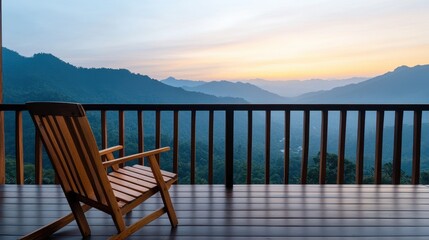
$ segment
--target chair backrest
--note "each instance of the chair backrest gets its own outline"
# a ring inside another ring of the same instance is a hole
[[[55,170],[60,183],[65,193],[75,193],[81,199],[87,199],[95,201],[105,206],[111,206],[113,200],[111,196],[114,196],[101,160],[98,148],[83,107],[79,104],[71,103],[35,102],[26,104],[30,113]]]

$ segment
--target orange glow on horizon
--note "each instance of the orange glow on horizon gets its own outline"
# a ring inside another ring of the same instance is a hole
[[[429,58],[427,54],[429,51],[429,44],[421,46],[417,46],[412,49],[408,48],[398,49],[394,51],[379,49],[362,51],[362,49],[337,51],[338,52],[322,52],[315,56],[301,54],[297,57],[270,59],[262,54],[265,50],[261,48],[243,46],[243,50],[241,53],[239,47],[234,46],[235,51],[231,53],[231,48],[219,49],[205,50],[198,54],[174,61],[169,63],[169,75],[174,76],[180,79],[203,80],[241,80],[254,79],[258,78],[268,80],[304,80],[317,78],[330,79],[341,79],[353,77],[372,77],[383,74],[388,71],[392,71],[399,66],[406,65],[411,67],[417,65],[429,64]],[[254,54],[259,57],[250,58],[249,49],[254,49]]]

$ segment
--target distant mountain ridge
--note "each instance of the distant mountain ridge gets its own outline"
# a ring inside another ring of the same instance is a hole
[[[242,98],[251,103],[285,103],[289,100],[286,98],[262,89],[256,86],[249,83],[222,81],[213,81],[211,82],[206,82],[202,84],[192,87],[183,87],[187,90],[190,91],[200,92],[220,97],[235,97]]]
[[[204,82],[206,81],[196,81],[190,80],[176,79],[173,77],[166,78],[168,79],[161,80],[161,82],[171,86],[180,87],[186,90],[195,92],[199,92],[208,94],[220,97],[230,97],[232,96],[244,99],[251,103],[285,103],[290,100],[286,98],[281,96],[258,87],[254,85],[249,83],[237,82],[225,81],[227,80]]]
[[[413,67],[403,66],[398,67],[393,71],[384,74],[367,80],[364,78],[353,78],[342,80],[313,80],[284,82],[278,81],[268,81],[260,79],[248,80],[254,84],[238,82],[217,81],[209,82],[186,80],[175,81],[174,77],[169,80],[185,89],[203,92],[221,96],[235,96],[244,98],[250,102],[254,101],[259,102],[265,97],[270,100],[264,102],[279,103],[385,103],[395,103],[399,104],[404,103],[429,103],[429,65],[418,65]],[[290,87],[289,91],[304,92],[306,93],[293,97],[283,97],[278,102],[278,95],[266,89],[271,88],[278,91]],[[321,84],[327,88],[332,87],[332,83],[341,85],[325,91],[323,88],[310,91]],[[266,88],[256,86],[256,84],[267,84]],[[259,88],[259,92],[249,90]],[[187,87],[185,86],[197,85],[193,87]]]
[[[195,81],[189,80],[177,79],[171,76],[163,80],[161,80],[162,83],[175,87],[194,87],[202,85],[208,82],[200,81]]]
[[[284,97],[296,97],[303,94],[316,91],[333,89],[333,88],[361,82],[369,79],[370,78],[358,77],[354,77],[352,78],[332,80],[320,79],[298,80],[276,81],[271,81],[260,79],[246,80],[243,82],[247,82],[266,90]]]
[[[147,76],[133,73],[125,69],[87,68],[76,67],[59,59],[51,54],[40,53],[30,57],[24,57],[13,51],[3,47],[3,66],[4,80],[3,85],[4,99],[4,103],[22,103],[28,101],[73,101],[87,103],[246,103],[244,99],[229,97],[222,98],[195,92],[189,92],[181,88],[172,87],[164,84]]]
[[[275,81],[271,81],[260,79],[256,79],[237,81],[227,81],[223,80],[219,81],[210,81],[210,82],[195,80],[191,80],[175,79],[173,76],[160,81],[171,86],[180,87],[191,90],[203,92],[207,93],[206,87],[201,86],[210,83],[218,83],[225,82],[250,84],[261,89],[281,97],[287,98],[296,97],[305,93],[323,90],[329,90],[339,86],[343,86],[354,83],[358,83],[366,80],[369,78],[358,77],[336,80],[325,80],[321,79],[301,80]],[[214,84],[211,86],[215,86],[219,84]],[[280,102],[285,100],[283,98]]]
[[[429,103],[429,65],[418,65],[413,67],[403,66],[397,68],[393,71],[384,74],[360,83],[352,84],[326,91],[321,91],[304,94],[293,99],[294,102],[299,103],[390,103],[394,104]]]

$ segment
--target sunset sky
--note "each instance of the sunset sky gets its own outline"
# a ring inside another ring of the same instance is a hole
[[[370,77],[385,73],[401,65],[414,66],[420,64],[429,64],[429,0],[308,0],[304,1],[274,0],[151,0],[71,0],[3,0],[3,45],[25,56],[31,56],[35,53],[44,52],[51,53],[65,61],[77,66],[123,68],[158,79],[173,76],[180,79],[205,80],[241,80],[259,78],[270,80],[288,80],[317,78],[338,79],[357,76]]]

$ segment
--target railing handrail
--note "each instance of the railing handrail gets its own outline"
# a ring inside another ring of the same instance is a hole
[[[149,104],[145,103],[139,104],[121,104],[83,103],[84,108],[87,110],[100,110],[113,111],[122,110],[126,111],[143,110],[175,111],[173,110],[188,111],[196,110],[201,111],[210,111],[208,110],[221,111],[231,110],[238,111],[263,111],[267,110],[274,111],[281,111],[285,110],[298,111],[310,110],[311,111],[321,111],[325,110],[332,111],[342,111],[340,110],[355,111],[363,110],[368,111],[375,111],[379,110],[386,111],[392,111],[401,110],[406,111],[425,110],[429,110],[429,104],[314,104],[310,103],[306,104],[291,104],[287,103],[283,104],[196,104],[192,103],[188,104],[177,104],[171,103]],[[25,104],[0,104],[0,111],[22,111],[27,110]]]

